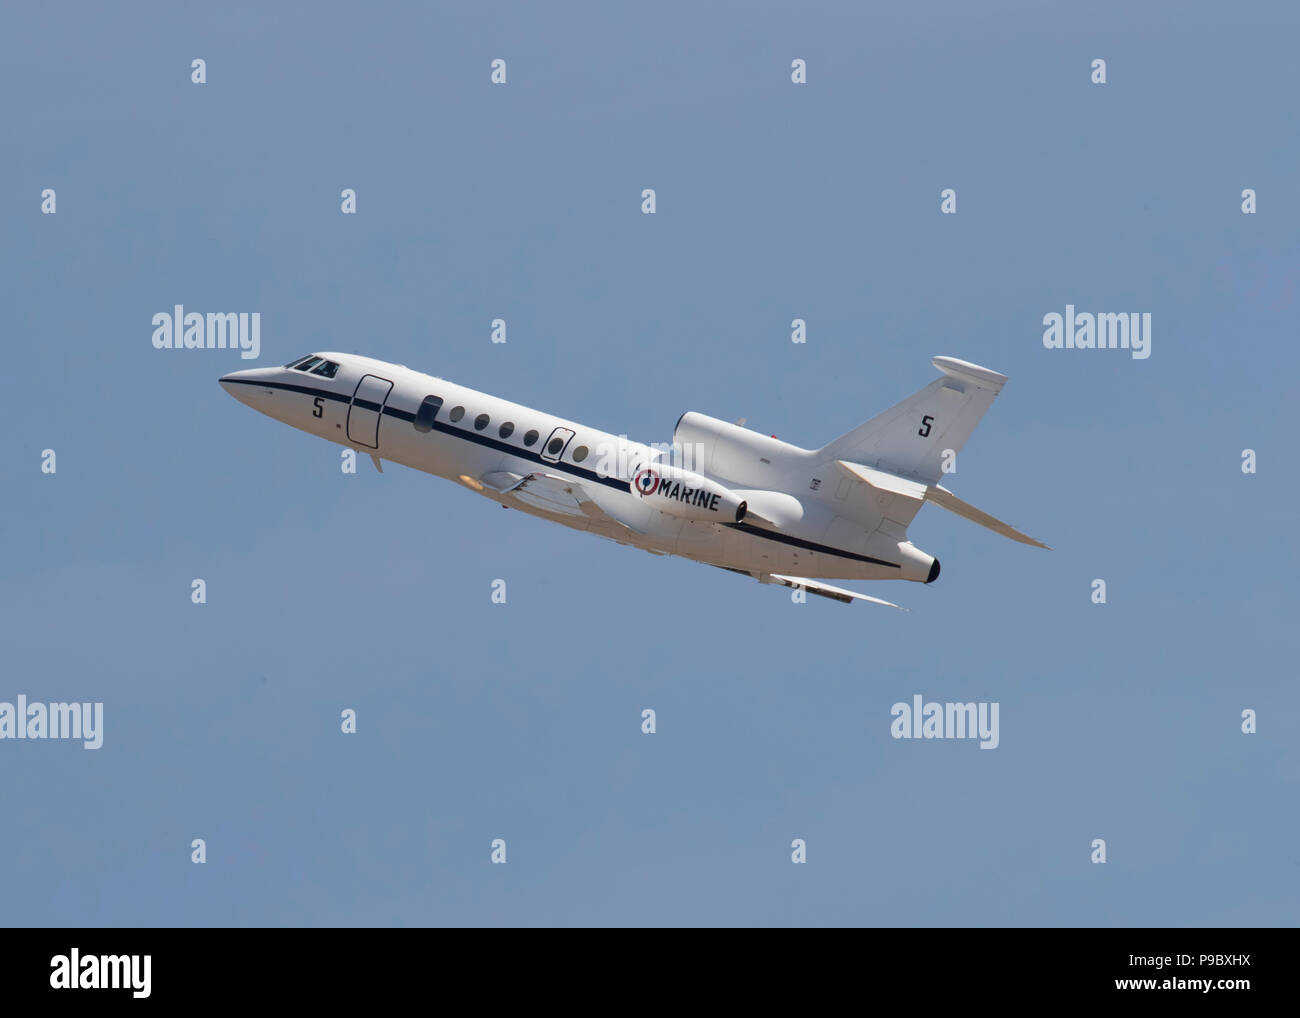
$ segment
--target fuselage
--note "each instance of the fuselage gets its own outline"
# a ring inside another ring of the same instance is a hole
[[[901,535],[868,529],[837,512],[833,502],[804,495],[818,466],[796,449],[766,485],[796,510],[785,514],[778,526],[724,519],[714,522],[688,519],[650,507],[631,485],[638,470],[669,461],[665,451],[397,365],[353,354],[319,353],[286,366],[241,371],[223,377],[220,384],[241,402],[281,422],[369,456],[439,476],[511,508],[657,554],[675,555],[754,575],[790,573],[808,577],[929,581],[938,572],[934,559],[915,548]],[[572,480],[601,511],[584,514],[550,512],[541,504],[523,504],[481,483],[484,477],[539,474]]]

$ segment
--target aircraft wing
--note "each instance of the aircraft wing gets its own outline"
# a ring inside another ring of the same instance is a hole
[[[481,485],[522,504],[548,513],[567,516],[583,516],[597,523],[613,524],[636,534],[643,534],[644,531],[609,513],[593,500],[582,484],[565,477],[537,472],[522,476],[508,472],[500,471],[487,474],[478,479]]]
[[[862,600],[879,605],[897,608],[902,611],[911,611],[892,602],[867,595],[849,589],[837,587],[822,581],[779,574],[762,574],[757,577],[761,583],[778,584],[793,588],[802,588],[810,593],[836,600],[846,604],[856,600]]]

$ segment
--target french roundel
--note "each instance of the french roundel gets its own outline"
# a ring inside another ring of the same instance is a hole
[[[660,485],[660,476],[650,468],[646,468],[637,473],[633,479],[632,484],[633,491],[643,496],[653,495]]]

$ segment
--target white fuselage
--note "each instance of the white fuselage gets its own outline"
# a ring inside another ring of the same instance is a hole
[[[937,570],[933,559],[911,546],[905,536],[870,529],[840,513],[833,501],[809,495],[810,477],[819,472],[812,453],[790,447],[790,457],[752,496],[759,505],[765,495],[783,513],[778,526],[732,521],[696,521],[653,508],[629,486],[637,468],[667,460],[660,450],[390,363],[356,355],[318,353],[338,366],[332,378],[289,368],[257,368],[224,376],[220,384],[241,402],[284,423],[368,455],[452,480],[501,504],[657,554],[675,555],[754,575],[791,573],[807,577],[928,580]],[[538,505],[525,505],[479,483],[483,477],[539,473],[573,480],[602,511],[586,515],[553,513]],[[631,521],[633,530],[610,521]]]

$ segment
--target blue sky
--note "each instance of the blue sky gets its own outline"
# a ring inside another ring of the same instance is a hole
[[[1289,4],[969,5],[952,2],[881,8],[862,4],[356,5],[11,5],[0,15],[6,370],[2,699],[103,701],[104,746],[0,741],[4,922],[19,925],[861,924],[866,925],[1293,925],[1296,919],[1300,709],[1294,677],[1297,309],[1297,11]],[[174,306],[262,313],[262,365],[321,348],[373,354],[642,441],[667,441],[681,412],[695,409],[814,447],[926,385],[935,353],[985,364],[1011,377],[946,486],[1054,546],[1041,553],[926,507],[910,533],[944,568],[935,585],[859,584],[912,613],[810,600],[682,560],[656,558],[500,509],[443,481],[401,468],[342,475],[337,448],[248,411],[215,383],[248,363],[227,351],[155,351],[150,317]],[[891,739],[890,706],[913,696],[1000,703],[1001,745]],[[1042,318],[1065,309],[1152,312],[1153,354],[1044,349]],[[508,85],[489,84],[490,60],[507,60]],[[357,190],[358,214],[339,214],[342,188]],[[958,214],[940,215],[941,189],[957,190]],[[493,838],[507,839],[508,864],[488,862]],[[492,318],[508,321],[508,343],[489,343]],[[1089,863],[1092,839],[1107,839],[1108,863]],[[808,85],[790,83],[792,59],[807,60]],[[190,863],[191,839],[206,838],[208,863]],[[339,732],[344,707],[358,711],[358,734]],[[790,343],[791,319],[808,321],[808,343]],[[57,214],[40,214],[42,189],[57,190]],[[1242,189],[1257,191],[1258,214],[1240,213]],[[1090,602],[1092,579],[1107,580],[1108,604]],[[190,603],[193,578],[207,581],[208,604]],[[190,83],[192,59],[207,60],[207,84]],[[1239,731],[1244,708],[1258,712],[1258,734]],[[808,863],[791,864],[792,839],[806,839]],[[657,214],[639,212],[645,187],[657,190]]]

